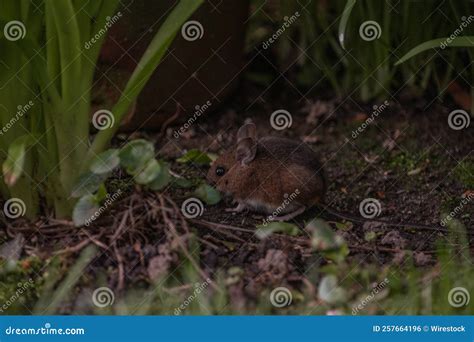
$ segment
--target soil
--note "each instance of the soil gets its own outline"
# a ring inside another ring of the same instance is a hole
[[[178,212],[183,201],[192,196],[192,189],[170,186],[160,195],[130,185],[120,172],[109,183],[109,189],[128,184],[125,195],[90,227],[74,228],[70,223],[43,218],[34,224],[21,221],[12,222],[6,232],[9,238],[21,233],[27,238],[24,253],[46,258],[56,254],[73,258],[89,243],[95,243],[104,253],[95,261],[92,270],[109,269],[109,285],[120,290],[140,281],[146,282],[172,271],[180,262],[177,252],[181,243],[191,243],[189,232],[195,231],[200,243],[199,263],[203,272],[212,277],[218,269],[232,270],[236,267],[242,270],[249,296],[256,295],[260,288],[285,281],[299,284],[312,265],[328,263],[322,258],[315,258],[309,245],[309,235],[303,229],[306,222],[315,217],[325,218],[343,237],[350,248],[347,263],[399,264],[412,255],[416,265],[425,266],[436,263],[436,242],[440,240],[441,246],[454,243],[444,230],[434,231],[410,227],[411,223],[439,227],[441,212],[451,212],[472,189],[473,163],[472,146],[474,135],[472,127],[459,131],[449,128],[447,121],[449,103],[443,105],[424,98],[411,98],[405,95],[388,100],[389,105],[355,139],[352,134],[373,114],[372,106],[359,104],[348,97],[343,101],[313,94],[303,95],[292,87],[278,82],[268,89],[245,81],[237,95],[213,112],[203,114],[176,139],[174,132],[183,126],[179,123],[171,124],[163,134],[137,132],[129,136],[121,134],[114,143],[119,146],[126,139],[143,136],[155,140],[159,157],[168,160],[173,173],[192,180],[205,178],[208,167],[177,163],[176,159],[192,148],[215,154],[232,147],[237,129],[249,118],[257,124],[259,136],[276,135],[304,141],[319,154],[330,182],[325,202],[334,209],[360,217],[358,203],[367,198],[376,198],[381,204],[380,218],[393,223],[409,223],[399,228],[375,222],[348,222],[319,208],[312,208],[293,221],[303,230],[297,238],[278,233],[261,241],[254,234],[255,226],[261,224],[264,216],[249,212],[230,214],[224,210],[232,205],[230,199],[225,199],[216,205],[206,205],[202,215],[184,223]],[[270,114],[276,109],[286,109],[292,116],[292,127],[277,131],[270,124]],[[468,230],[471,250],[474,245],[474,217],[470,203],[457,216]],[[174,227],[163,216],[166,212]],[[185,113],[184,117],[191,117],[194,113]]]

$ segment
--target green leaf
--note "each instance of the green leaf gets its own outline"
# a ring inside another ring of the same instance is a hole
[[[172,184],[172,186],[180,188],[184,188],[184,189],[192,187],[194,184],[194,182],[193,181],[183,177],[177,178],[179,177],[173,177]]]
[[[336,222],[336,228],[339,230],[348,231],[352,229],[353,227],[353,223],[349,221],[344,221],[346,222]]]
[[[343,288],[338,286],[338,281],[336,275],[326,275],[321,281],[318,288],[318,295],[320,299],[330,304],[338,304],[342,303],[346,300],[347,296],[346,292]]]
[[[17,181],[20,177],[24,170],[25,158],[26,152],[26,148],[34,142],[31,136],[27,135],[23,135],[13,141],[10,145],[8,149],[8,153],[7,157],[2,166],[3,174],[5,183],[9,186],[13,186]]]
[[[339,25],[338,32],[338,37],[342,48],[345,49],[345,42],[346,34],[345,34],[349,18],[353,8],[356,3],[356,0],[348,0],[343,11]]]
[[[376,232],[372,231],[370,231],[365,233],[364,238],[367,242],[369,242],[377,238],[377,236]]]
[[[88,172],[80,176],[73,189],[71,196],[75,198],[82,197],[86,195],[90,195],[97,191],[101,185],[107,178],[109,174],[97,174],[90,172]]]
[[[90,167],[90,171],[97,174],[101,174],[108,173],[114,170],[120,163],[119,150],[115,149],[110,149],[103,152],[96,157],[92,162]]]
[[[74,7],[71,0],[56,1],[48,0],[47,2],[46,11],[51,11],[53,16],[56,28],[58,32],[57,36],[59,47],[59,55],[61,67],[61,74],[60,72],[62,96],[66,103],[74,103],[77,99],[77,89],[74,85],[81,79],[81,58],[78,58],[78,53],[81,49],[80,32]]]
[[[312,233],[312,237],[311,241],[312,247],[319,251],[325,251],[339,248],[345,242],[342,238],[334,232],[326,221],[319,219],[312,219],[305,228]]]
[[[134,179],[136,183],[141,184],[147,184],[151,182],[156,178],[158,177],[162,170],[161,166],[156,159],[150,159],[144,167],[135,175]]]
[[[221,196],[218,190],[207,184],[201,184],[194,192],[196,196],[197,197],[202,200],[206,203],[210,205],[212,205],[216,204],[221,200]]]
[[[300,233],[300,229],[294,224],[289,223],[285,222],[275,221],[267,224],[262,225],[258,225],[255,233],[258,238],[263,239],[267,238],[274,233],[281,233],[289,235],[294,236],[298,235]]]
[[[343,262],[348,255],[349,255],[350,251],[347,245],[348,244],[342,243],[338,248],[319,252],[324,258],[331,260],[337,263],[339,263]]]
[[[108,194],[107,190],[104,184],[102,184],[104,183],[100,184],[99,189],[98,188],[96,195],[95,193],[95,197],[98,203],[100,203],[106,199]]]
[[[161,168],[161,170],[159,174],[152,181],[149,185],[148,185],[151,190],[158,191],[162,189],[166,186],[167,186],[171,179],[171,176],[169,172],[169,167],[166,163],[162,162],[160,162]]]
[[[338,263],[342,262],[349,253],[349,249],[343,238],[334,232],[326,221],[319,219],[314,219],[306,226],[306,230],[312,233],[311,244],[313,248],[321,253],[321,255],[328,259],[332,260]]]
[[[407,53],[399,60],[394,64],[397,65],[403,63],[418,54],[427,50],[435,48],[442,48],[443,43],[445,47],[474,47],[474,36],[459,36],[461,37],[449,38],[449,37],[433,39],[422,43],[418,45],[412,49]],[[448,39],[452,42],[447,43]]]
[[[206,153],[202,152],[197,149],[191,149],[185,154],[181,157],[177,159],[177,162],[184,163],[193,163],[201,165],[209,165],[212,161],[212,159]]]
[[[75,226],[78,227],[85,225],[87,225],[95,219],[92,218],[96,215],[100,208],[97,201],[96,197],[93,195],[87,195],[80,198],[76,204],[73,211],[73,221]]]
[[[129,174],[134,175],[142,170],[149,161],[149,160],[154,158],[154,147],[152,143],[142,139],[138,139],[130,142],[123,147],[119,153],[120,161],[121,166],[124,167]]]

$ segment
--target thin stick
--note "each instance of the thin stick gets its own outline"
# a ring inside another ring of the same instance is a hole
[[[162,211],[163,218],[166,223],[171,229],[171,231],[175,237],[181,249],[185,255],[201,276],[203,279],[207,279],[208,277],[200,267],[189,252],[184,244],[181,239],[177,231],[174,223],[170,220],[165,211]],[[158,196],[160,202],[162,206],[165,206],[165,201],[163,195]],[[211,280],[210,285],[217,291],[221,291]],[[177,211],[178,215],[180,215],[180,211]]]

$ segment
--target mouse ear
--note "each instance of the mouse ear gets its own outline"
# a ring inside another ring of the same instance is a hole
[[[257,146],[256,141],[249,137],[241,139],[240,139],[238,143],[237,142],[236,153],[236,160],[240,162],[242,165],[246,165],[252,161],[255,157],[257,150]]]
[[[237,134],[237,143],[238,143],[243,139],[249,138],[255,141],[256,143],[257,137],[257,130],[255,124],[251,123],[247,123],[240,127],[240,128]]]

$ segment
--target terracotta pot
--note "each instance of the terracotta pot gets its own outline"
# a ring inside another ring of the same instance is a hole
[[[184,110],[178,120],[184,120],[197,110],[207,104],[208,111],[216,109],[235,88],[243,67],[243,53],[245,29],[248,12],[248,1],[235,1],[205,2],[188,21],[194,21],[194,33],[198,35],[193,36],[192,24],[186,34],[184,30],[180,31],[169,50],[140,95],[135,106],[133,116],[129,117],[124,124],[123,130],[146,129],[157,129],[176,112],[178,102]],[[112,27],[101,51],[99,73],[106,72],[106,77],[98,77],[101,87],[112,88],[109,94],[123,88],[125,82],[166,16],[177,1],[132,0],[120,10],[122,16]]]

